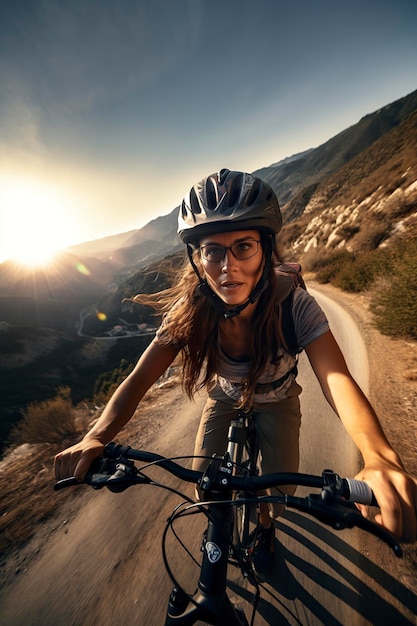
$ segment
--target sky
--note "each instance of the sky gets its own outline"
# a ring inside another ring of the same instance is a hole
[[[321,144],[365,116],[417,89],[417,1],[411,0],[0,0],[0,262],[10,256],[32,259],[51,248],[67,246],[142,227],[151,220],[172,211],[195,182],[222,168],[252,171]]]

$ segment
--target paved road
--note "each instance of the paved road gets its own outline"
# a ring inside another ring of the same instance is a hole
[[[16,583],[0,596],[0,623],[5,626],[77,626],[125,624],[152,626],[162,625],[167,598],[172,585],[163,568],[159,537],[165,520],[179,499],[159,489],[144,487],[119,494],[93,492],[79,513],[65,528],[54,534],[45,549]],[[348,530],[337,534],[299,514],[287,512],[279,523],[278,535],[281,546],[273,576],[262,592],[255,626],[270,624],[324,624],[328,625],[401,624],[415,623],[416,597],[400,581],[401,575],[388,548]],[[341,473],[353,475],[357,468],[358,456],[337,419],[324,401],[306,362],[301,360],[300,381],[303,387],[302,470],[319,472],[325,467],[331,467]],[[318,296],[342,345],[353,373],[367,390],[367,366],[365,354],[354,324],[339,307]],[[157,450],[163,454],[186,454],[191,450],[201,398],[197,404],[186,404],[183,412],[171,422],[169,432],[160,431],[157,436]],[[189,592],[194,591],[195,569],[174,541],[169,543],[169,557],[173,570]],[[201,535],[201,520],[188,520],[183,537],[197,552]],[[243,606],[250,597],[250,589],[233,573],[232,594]]]

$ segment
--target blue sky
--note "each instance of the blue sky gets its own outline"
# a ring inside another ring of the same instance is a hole
[[[46,226],[61,246],[141,227],[153,218],[171,211],[194,182],[223,167],[252,171],[303,150],[317,146],[371,112],[417,89],[417,2],[413,0],[350,0],[345,2],[320,0],[35,0],[0,0],[0,166],[2,230],[8,237],[0,241],[0,260],[24,244],[18,234],[28,222],[31,237]]]

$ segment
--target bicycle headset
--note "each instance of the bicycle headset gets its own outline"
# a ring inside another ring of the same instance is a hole
[[[180,206],[178,218],[178,234],[187,247],[188,258],[198,278],[200,291],[225,318],[235,317],[249,305],[257,301],[268,285],[274,245],[274,236],[280,232],[282,225],[282,218],[277,198],[272,188],[260,178],[247,173],[223,169],[218,173],[211,174],[194,185]],[[245,230],[256,230],[260,233],[265,262],[262,274],[246,302],[230,309],[210,287],[205,279],[201,276],[193,258],[193,251],[199,248],[200,237],[221,232],[243,231]]]

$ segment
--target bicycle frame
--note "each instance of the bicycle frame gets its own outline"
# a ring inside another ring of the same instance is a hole
[[[165,626],[190,626],[201,620],[219,626],[242,626],[248,624],[239,614],[233,606],[226,592],[228,557],[233,525],[233,515],[230,507],[219,504],[207,504],[209,518],[198,585],[198,593],[191,599],[178,589],[174,588],[170,596]]]
[[[175,587],[171,593],[165,626],[190,626],[200,619],[219,626],[247,626],[248,622],[243,612],[234,607],[227,596],[227,572],[229,561],[229,550],[232,543],[235,518],[231,503],[227,507],[223,504],[208,503],[208,524],[203,549],[203,556],[198,584],[198,593],[191,600]],[[228,446],[226,454],[228,470],[233,473],[242,460],[242,455],[249,429],[253,435],[254,428],[250,422],[251,415],[241,412],[236,420],[231,421],[228,436]],[[228,501],[234,498],[231,490],[219,493],[213,492],[208,495]],[[211,481],[210,475],[221,470],[218,463],[215,468],[209,467],[201,483],[205,485]],[[245,511],[244,526],[244,536],[238,538],[245,544],[248,540],[248,512]],[[255,465],[259,449],[252,445],[250,462]],[[253,465],[251,471],[255,474]]]

